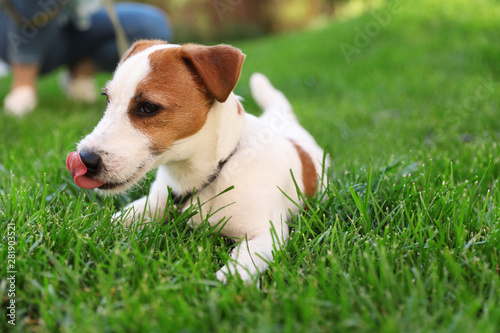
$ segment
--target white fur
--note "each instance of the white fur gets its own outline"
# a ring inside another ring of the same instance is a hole
[[[78,145],[79,152],[83,149],[100,152],[108,171],[106,177],[107,182],[116,183],[124,184],[114,189],[109,193],[118,193],[137,183],[146,173],[159,165],[152,157],[148,147],[150,140],[147,136],[134,128],[127,115],[127,110],[130,99],[135,96],[135,87],[150,73],[150,65],[147,56],[151,53],[159,49],[171,47],[179,47],[178,45],[169,44],[152,47],[137,55],[131,57],[121,65],[115,73],[113,78],[107,85],[106,89],[112,97],[103,117],[91,134],[87,135]]]
[[[174,144],[161,156],[153,156],[148,148],[150,138],[133,127],[126,114],[127,105],[134,94],[136,86],[150,71],[147,55],[155,49],[166,46],[156,46],[129,58],[118,69],[113,79],[107,86],[111,100],[103,118],[91,134],[79,144],[79,149],[91,149],[106,153],[103,157],[107,170],[107,181],[114,182],[128,181],[116,191],[129,187],[153,168],[158,167],[157,176],[151,187],[149,197],[136,200],[115,216],[127,225],[138,219],[159,219],[163,217],[168,195],[167,187],[171,187],[175,193],[186,193],[206,181],[216,168],[219,162],[235,152],[222,169],[216,180],[192,198],[192,202],[200,201],[203,205],[200,212],[192,218],[192,225],[200,225],[209,211],[213,214],[207,219],[211,225],[220,227],[220,220],[226,221],[220,234],[241,241],[231,254],[231,259],[216,275],[219,280],[226,282],[227,275],[237,273],[243,280],[250,280],[268,267],[268,263],[273,257],[273,250],[283,245],[289,236],[286,220],[300,209],[280,191],[287,193],[296,203],[300,201],[290,173],[292,172],[301,190],[304,191],[301,160],[290,138],[302,147],[311,157],[318,173],[322,170],[323,151],[316,143],[310,134],[299,125],[286,98],[270,84],[266,77],[260,74],[253,74],[251,81],[252,93],[259,104],[265,111],[261,117],[238,113],[238,98],[232,93],[224,103],[214,102],[205,124],[199,132]],[[233,190],[216,196],[231,186],[235,186]]]

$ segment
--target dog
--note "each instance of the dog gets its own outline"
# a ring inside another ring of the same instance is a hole
[[[107,99],[107,106],[103,117],[92,132],[77,145],[77,150],[68,156],[67,165],[77,185],[83,188],[96,188],[104,193],[115,194],[129,189],[151,170],[158,168],[148,196],[133,202],[114,217],[128,227],[132,222],[159,219],[165,216],[169,199],[182,210],[197,202],[204,203],[200,207],[209,213],[208,222],[221,235],[239,241],[230,254],[231,259],[216,274],[217,279],[226,284],[229,276],[238,276],[245,281],[250,281],[266,269],[273,258],[273,250],[284,245],[289,237],[288,218],[299,211],[303,198],[314,195],[324,187],[324,173],[329,163],[322,150],[311,135],[299,124],[290,104],[283,93],[274,88],[264,75],[256,73],[250,79],[251,92],[257,103],[265,112],[259,117],[245,113],[240,100],[233,92],[239,78],[245,56],[239,49],[228,45],[205,46],[193,44],[175,45],[164,41],[142,40],[135,43],[122,57],[112,78],[105,86],[103,94]],[[192,226],[198,226],[204,221],[201,210],[191,219]]]

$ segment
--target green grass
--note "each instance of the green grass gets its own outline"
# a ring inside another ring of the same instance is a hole
[[[500,183],[500,126],[498,120],[500,97],[500,37],[498,33],[500,6],[495,0],[464,1],[464,0],[401,2],[401,9],[348,63],[339,45],[354,43],[358,31],[375,21],[369,11],[357,17],[339,20],[316,30],[239,43],[247,57],[237,92],[246,99],[247,112],[259,112],[249,94],[248,79],[252,71],[264,72],[290,99],[303,124],[332,156],[329,186],[322,203],[312,199],[309,209],[291,219],[292,231],[287,248],[276,252],[275,260],[261,278],[261,291],[233,279],[225,287],[217,282],[214,274],[224,263],[233,244],[212,234],[207,227],[192,231],[186,224],[189,213],[173,212],[169,224],[149,230],[125,229],[111,224],[111,214],[131,200],[147,193],[148,178],[140,188],[116,198],[103,198],[75,186],[64,164],[68,152],[100,119],[105,101],[90,106],[71,103],[58,89],[56,76],[46,77],[39,82],[41,101],[35,112],[21,120],[0,114],[0,217],[1,221],[0,328],[21,332],[283,332],[500,332]],[[8,303],[7,264],[7,223],[16,227],[16,327],[9,326],[4,319]],[[9,79],[0,79],[0,99],[6,94]],[[110,77],[100,76],[101,84]]]

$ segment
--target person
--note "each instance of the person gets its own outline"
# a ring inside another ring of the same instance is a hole
[[[1,78],[8,75],[9,73],[9,69],[7,64],[1,59],[0,60],[0,78]]]
[[[3,102],[5,112],[19,116],[33,111],[37,103],[36,81],[38,77],[64,65],[68,66],[68,71],[60,79],[61,88],[72,99],[85,102],[94,102],[97,96],[97,88],[93,79],[97,71],[112,72],[118,63],[120,55],[118,51],[114,27],[100,0],[0,0],[0,58],[9,64],[12,74],[11,88]],[[172,35],[168,17],[163,11],[150,5],[137,3],[116,3],[113,9],[129,42],[139,39],[156,39],[169,40]]]

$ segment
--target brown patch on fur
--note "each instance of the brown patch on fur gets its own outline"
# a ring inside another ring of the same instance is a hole
[[[309,154],[300,146],[292,140],[290,140],[294,146],[298,153],[302,166],[302,179],[304,187],[304,190],[306,194],[312,197],[315,193],[317,188],[317,182],[318,178],[314,164]]]
[[[168,42],[161,40],[142,40],[135,42],[127,51],[122,57],[119,63],[120,64],[121,64],[126,60],[132,56],[150,47],[157,45],[168,44]]]
[[[219,102],[224,102],[235,87],[240,75],[242,66],[245,56],[239,49],[227,45],[205,46],[193,44],[187,44],[182,46],[182,58],[198,83],[204,85],[212,96]]]
[[[135,97],[131,99],[128,108],[129,116],[134,126],[146,134],[152,139],[151,148],[154,153],[160,154],[167,150],[175,141],[194,135],[202,128],[206,121],[213,100],[207,97],[206,92],[195,83],[190,72],[181,59],[180,54],[180,48],[169,48],[156,51],[149,55],[151,70],[149,74],[136,88]],[[140,108],[145,103],[150,103],[161,107],[157,113],[150,115],[141,113]]]
[[[210,109],[215,99],[219,101],[225,101],[231,92],[239,77],[244,56],[238,49],[229,46],[209,47],[198,45],[189,44],[185,46],[158,50],[149,55],[151,70],[147,76],[136,88],[135,96],[129,101],[128,113],[133,125],[151,138],[151,150],[157,154],[163,153],[176,141],[194,135],[204,126]],[[159,106],[159,110],[153,114],[145,114],[139,111],[144,103],[149,103]],[[141,48],[146,46],[142,44]]]

